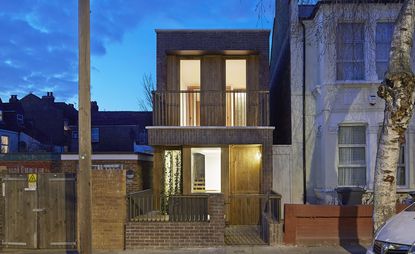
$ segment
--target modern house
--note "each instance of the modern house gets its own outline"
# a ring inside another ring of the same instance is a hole
[[[337,204],[336,188],[347,186],[361,187],[367,190],[367,194],[364,198],[369,199],[373,189],[374,169],[380,129],[383,120],[384,102],[377,95],[377,89],[386,71],[394,23],[401,6],[400,1],[388,1],[364,3],[320,1],[314,5],[298,5],[298,1],[277,0],[271,58],[271,123],[275,126],[273,158],[274,166],[285,170],[274,170],[274,189],[282,194],[284,203],[312,203]],[[413,118],[406,133],[397,169],[397,180],[399,201],[408,197],[407,192],[415,190],[415,122]]]
[[[269,100],[268,77],[269,31],[265,30],[156,30],[157,38],[157,88],[154,94],[153,126],[148,127],[149,145],[154,147],[153,185],[152,191],[155,207],[168,216],[167,221],[186,214],[186,209],[180,214],[172,214],[173,200],[180,199],[183,205],[188,201],[191,206],[198,206],[196,199],[218,195],[224,197],[224,203],[218,204],[224,212],[226,225],[261,225],[266,202],[271,190],[272,168],[272,133],[274,128],[269,126]],[[219,240],[213,244],[221,244]]]

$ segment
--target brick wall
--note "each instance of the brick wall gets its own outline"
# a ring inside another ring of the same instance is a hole
[[[225,227],[224,212],[224,198],[223,194],[214,194],[209,196],[209,208],[210,222],[128,222],[126,225],[126,249],[145,248],[165,248],[200,247],[205,247],[220,246],[224,245],[224,231]]]
[[[93,249],[106,250],[120,250],[124,249],[124,228],[126,220],[126,183],[125,170],[93,170],[92,175],[92,229]]]
[[[152,169],[152,161],[128,160],[119,160],[115,161],[111,160],[100,161],[95,159],[92,163],[93,165],[112,164],[122,164],[125,171],[130,169],[134,171],[134,178],[126,181],[127,194],[128,193],[143,190],[144,187],[150,188],[151,183],[151,179],[149,176]],[[66,161],[61,161],[60,165],[60,169],[64,172],[76,172],[78,165],[78,161],[68,160]]]
[[[343,206],[327,205],[306,205],[286,204],[284,207],[285,211],[284,232],[284,244],[301,244],[305,245],[328,244],[339,244],[352,242],[367,243],[371,242],[373,238],[373,222],[372,217],[373,209],[372,205]],[[401,211],[407,206],[403,205],[397,205],[397,212]]]

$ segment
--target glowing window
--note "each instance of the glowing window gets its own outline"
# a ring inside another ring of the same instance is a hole
[[[192,183],[192,192],[221,192],[221,148],[191,148],[191,161]]]

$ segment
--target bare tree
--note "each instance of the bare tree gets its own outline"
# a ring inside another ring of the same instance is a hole
[[[405,132],[411,119],[413,114],[415,77],[412,71],[410,60],[413,41],[415,6],[415,0],[405,0],[395,24],[388,68],[383,81],[378,90],[378,96],[385,100],[385,106],[383,126],[377,153],[375,171],[374,194],[374,210],[373,214],[375,231],[388,219],[396,213],[396,174],[400,145],[404,139]]]
[[[138,98],[139,102],[139,106],[141,110],[146,111],[152,111],[153,109],[153,92],[155,89],[155,84],[154,82],[151,74],[144,74],[142,78],[141,87],[139,88],[141,88],[143,92],[143,97]]]

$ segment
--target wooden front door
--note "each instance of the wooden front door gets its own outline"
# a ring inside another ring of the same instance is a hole
[[[261,162],[261,146],[253,145],[236,145],[230,147],[230,192],[229,199],[230,203],[229,216],[229,224],[234,225],[256,225],[260,223],[260,209],[261,203],[260,196]]]
[[[7,175],[3,180],[3,195],[5,199],[5,216],[4,243],[5,247],[33,249],[40,248],[76,248],[76,233],[75,226],[76,216],[75,197],[76,191],[75,182],[75,178],[73,174],[55,174],[36,174],[36,188],[29,188],[28,181],[28,175],[24,174],[18,175]]]

